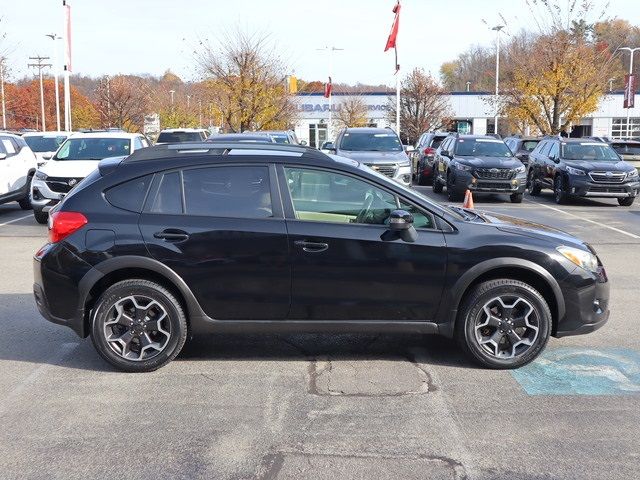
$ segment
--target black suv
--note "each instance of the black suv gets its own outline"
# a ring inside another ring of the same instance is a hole
[[[416,182],[420,185],[426,185],[432,181],[433,177],[433,169],[436,150],[449,134],[440,132],[426,132],[421,135],[415,145],[414,150],[411,154],[413,160]]]
[[[508,137],[504,139],[505,144],[509,147],[513,154],[527,166],[529,161],[529,155],[535,148],[541,140],[539,137],[515,135],[514,136]]]
[[[467,189],[473,192],[496,193],[505,193],[510,195],[511,203],[521,203],[526,186],[526,168],[521,161],[517,159],[503,141],[492,136],[465,135],[453,134],[442,142],[436,152],[434,170],[433,191],[440,194],[446,185],[449,200],[454,201],[460,200]]]
[[[550,335],[559,337],[590,332],[605,324],[609,315],[609,284],[603,267],[592,248],[573,236],[519,219],[442,206],[355,161],[329,156],[311,148],[274,144],[199,144],[162,145],[137,151],[125,159],[107,159],[66,196],[51,215],[49,241],[34,257],[34,295],[39,310],[48,320],[72,328],[81,338],[90,335],[99,354],[117,368],[128,371],[154,371],[177,356],[189,336],[205,332],[390,332],[431,333],[454,337],[477,362],[491,368],[514,368],[530,362],[543,350]]]
[[[616,198],[621,206],[631,206],[640,189],[640,184],[637,169],[622,160],[618,154],[609,144],[591,140],[550,137],[543,140],[530,155],[529,170],[527,183],[531,195],[539,195],[543,187],[553,189],[555,201],[560,204],[565,203],[573,196],[608,198]]]

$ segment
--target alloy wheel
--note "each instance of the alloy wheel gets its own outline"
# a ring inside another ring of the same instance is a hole
[[[525,353],[536,341],[540,327],[540,320],[537,311],[529,301],[517,295],[502,295],[491,299],[485,304],[479,313],[474,326],[476,340],[479,346],[488,354],[499,359],[511,359]]]
[[[104,323],[104,336],[111,350],[121,357],[127,360],[138,361],[148,360],[157,356],[165,349],[171,336],[171,326],[166,309],[158,301],[143,295],[131,295],[118,300],[111,308]]]

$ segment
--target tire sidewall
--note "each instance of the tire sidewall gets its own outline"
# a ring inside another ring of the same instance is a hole
[[[533,288],[519,282],[511,282],[498,285],[481,292],[474,290],[466,302],[462,313],[464,341],[471,355],[485,366],[498,369],[515,368],[525,365],[535,359],[546,346],[551,332],[552,322],[551,314],[548,306],[541,295]],[[474,328],[475,320],[487,301],[504,294],[521,296],[533,306],[539,318],[539,332],[534,345],[522,354],[511,359],[499,359],[486,352],[476,341]]]
[[[126,281],[114,285],[105,291],[98,301],[91,320],[91,327],[90,332],[92,341],[99,354],[108,362],[119,369],[131,372],[152,371],[157,369],[169,362],[176,356],[183,347],[186,337],[186,321],[180,305],[165,289],[151,282],[143,281],[136,283],[132,281]],[[143,295],[151,298],[158,302],[168,314],[171,327],[171,335],[167,345],[162,352],[149,360],[137,361],[127,360],[121,357],[109,347],[104,334],[104,322],[107,314],[118,300],[132,295]]]

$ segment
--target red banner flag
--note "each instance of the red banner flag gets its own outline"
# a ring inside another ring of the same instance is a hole
[[[324,86],[324,96],[325,98],[329,98],[331,96],[332,92],[332,81],[331,77],[329,77],[329,81]]]
[[[392,48],[396,48],[396,41],[398,33],[399,25],[399,18],[401,7],[399,0],[395,6],[394,5],[393,12],[395,15],[394,21],[385,47],[385,52]]]
[[[635,93],[637,88],[636,79],[636,75],[631,75],[627,74],[625,77],[625,84],[624,99],[623,108],[634,108]]]

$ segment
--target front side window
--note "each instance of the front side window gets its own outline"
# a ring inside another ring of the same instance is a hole
[[[484,157],[512,157],[513,155],[505,143],[501,140],[484,138],[471,139],[467,138],[461,138],[456,141],[456,156],[468,156],[473,157],[477,156]]]
[[[343,134],[340,144],[340,149],[347,151],[403,151],[402,145],[396,134],[392,132],[387,133],[351,132],[348,131]]]
[[[100,160],[110,157],[130,155],[131,151],[131,140],[119,138],[72,138],[66,140],[54,158],[54,160],[67,161]]]
[[[571,160],[596,161],[610,161],[615,162],[620,161],[620,159],[614,150],[609,145],[598,142],[588,143],[567,143],[563,142],[561,148],[562,159]]]
[[[300,220],[334,223],[348,223],[382,225],[387,225],[391,211],[403,208],[413,214],[416,228],[431,228],[433,223],[431,216],[423,212],[392,194],[368,183],[351,176],[332,172],[310,169],[287,167],[285,171],[287,184],[291,197],[296,218]]]
[[[186,170],[183,173],[185,204],[185,213],[189,215],[241,218],[269,218],[273,216],[268,166],[221,166]]]

